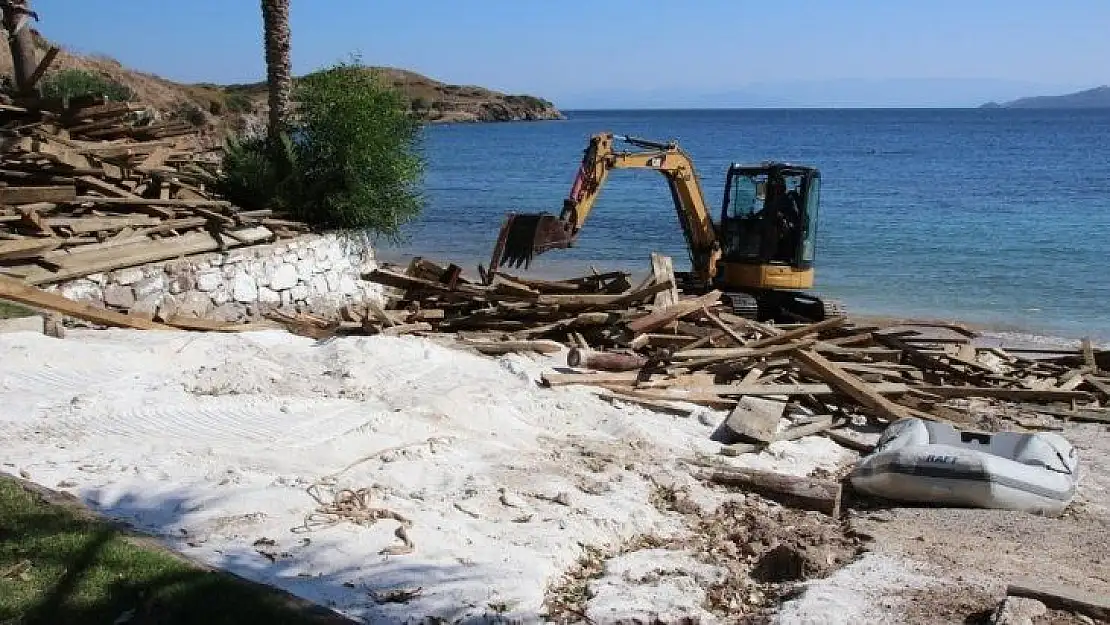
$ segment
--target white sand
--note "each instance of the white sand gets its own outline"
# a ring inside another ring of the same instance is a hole
[[[701,488],[677,459],[716,453],[720,446],[707,438],[717,423],[604,403],[583,388],[542,389],[535,384],[539,372],[566,360],[510,355],[497,360],[456,351],[418,338],[341,338],[322,344],[281,332],[191,334],[113,330],[70,332],[61,340],[32,333],[0,334],[0,446],[4,471],[27,471],[35,482],[73,492],[106,513],[130,521],[190,556],[296,593],[372,623],[414,622],[432,616],[453,620],[490,614],[536,623],[546,589],[582,555],[580,544],[614,549],[637,533],[671,537],[687,530],[678,514],[660,512],[648,502],[654,483],[690,485],[692,498],[711,508],[721,495]],[[297,529],[315,506],[305,487],[335,473],[338,487],[373,488],[373,503],[411,518],[415,551],[404,556],[381,553],[398,545],[396,520],[382,520],[369,527],[345,523],[308,532]],[[818,466],[832,468],[852,456],[826,439],[816,437],[776,444],[770,452],[733,461],[802,475]],[[669,612],[701,601],[691,586],[712,576],[687,562],[648,593],[633,579],[641,611]],[[620,581],[643,555],[610,563],[610,575],[597,585],[602,600],[590,609],[627,613],[628,604],[603,599],[621,596]],[[370,593],[399,588],[422,589],[408,604],[375,602]],[[568,506],[536,497],[562,498]],[[263,537],[277,544],[254,546]]]
[[[899,622],[897,606],[902,601],[897,592],[913,588],[923,588],[937,580],[916,571],[922,566],[885,554],[867,553],[827,578],[808,582],[800,597],[783,603],[775,621],[783,625],[842,625],[893,623]]]
[[[720,622],[719,618],[701,607],[705,599],[705,586],[722,580],[725,572],[716,567],[699,562],[685,552],[662,549],[645,549],[615,557],[607,561],[602,577],[590,585],[591,594],[586,613],[594,623],[606,623],[620,620],[630,623],[645,617],[645,606],[649,607],[649,618],[667,622],[677,622],[685,618],[707,625]]]

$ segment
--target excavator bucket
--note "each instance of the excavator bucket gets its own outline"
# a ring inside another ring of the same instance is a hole
[[[491,260],[489,274],[493,274],[500,266],[521,267],[528,268],[534,255],[542,253],[552,249],[567,248],[572,245],[574,236],[571,224],[552,214],[525,214],[509,213],[503,222]]]

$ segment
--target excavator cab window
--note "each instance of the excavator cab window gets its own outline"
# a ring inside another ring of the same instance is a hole
[[[729,171],[720,228],[724,261],[766,264],[811,265],[813,258],[813,243],[816,221],[816,194],[810,195],[811,188],[815,191],[816,172],[801,167],[765,165],[761,167],[735,167]]]
[[[720,225],[723,257],[728,260],[738,261],[745,260],[758,261],[762,245],[759,234],[760,212],[764,206],[767,183],[767,175],[742,175],[728,178],[726,192],[726,201]]]
[[[805,208],[801,224],[800,240],[797,249],[798,256],[795,264],[802,269],[812,266],[815,252],[820,193],[820,176],[816,171],[806,178],[803,195],[805,200]]]

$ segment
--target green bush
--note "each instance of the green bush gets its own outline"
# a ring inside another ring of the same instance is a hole
[[[247,113],[251,111],[253,107],[250,97],[246,94],[241,92],[231,92],[226,95],[225,104],[228,111],[235,113]]]
[[[420,191],[424,164],[417,150],[421,123],[409,113],[409,102],[401,93],[379,80],[370,70],[356,63],[343,63],[310,75],[297,81],[294,97],[297,113],[288,123],[288,136],[273,141],[263,138],[229,140],[219,189],[228,199],[248,209],[274,208],[318,227],[341,230],[364,230],[396,240],[404,224],[419,215],[423,203]]]
[[[174,107],[170,114],[171,119],[178,119],[186,122],[194,126],[201,127],[207,124],[208,119],[203,110],[196,103],[188,101],[180,101]]]
[[[239,206],[249,209],[271,209],[286,214],[301,215],[296,206],[304,197],[302,183],[304,173],[297,166],[297,148],[287,134],[278,139],[278,147],[272,146],[265,136],[242,138],[232,137],[228,140],[223,161],[223,173],[218,182],[218,191]]]
[[[106,100],[120,102],[129,101],[134,98],[134,94],[130,88],[103,75],[79,69],[68,69],[56,73],[44,78],[40,84],[42,96],[46,98],[60,98],[67,101],[73,98],[88,95],[96,95],[103,96]]]

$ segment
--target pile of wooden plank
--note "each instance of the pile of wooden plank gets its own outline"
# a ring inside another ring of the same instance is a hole
[[[304,332],[319,337],[337,333],[450,335],[465,347],[490,355],[520,350],[553,354],[569,349],[564,371],[543,376],[545,385],[587,384],[606,399],[625,401],[676,414],[689,414],[691,404],[732,411],[728,426],[741,439],[763,444],[782,436],[778,429],[782,415],[798,411],[820,417],[807,426],[816,432],[859,414],[881,423],[911,416],[974,425],[966,407],[972,398],[1072,419],[1110,422],[1110,352],[1096,352],[1086,341],[1082,350],[1036,347],[1012,352],[975,343],[978,334],[958,324],[857,324],[841,316],[809,324],[768,325],[732,314],[718,291],[692,296],[678,294],[666,263],[653,263],[653,274],[639,286],[631,287],[628,273],[613,272],[555,281],[533,280],[502,274],[469,281],[454,264],[446,267],[418,258],[405,269],[385,266],[364,276],[389,288],[387,306],[344,311],[344,319],[283,319],[314,329]]]
[[[114,269],[270,241],[308,230],[303,224],[273,217],[269,211],[241,211],[210,192],[219,163],[217,155],[205,149],[197,128],[180,120],[159,120],[152,110],[132,102],[107,102],[93,97],[61,102],[23,102],[24,106],[0,105],[0,273],[37,285],[54,283]]]

